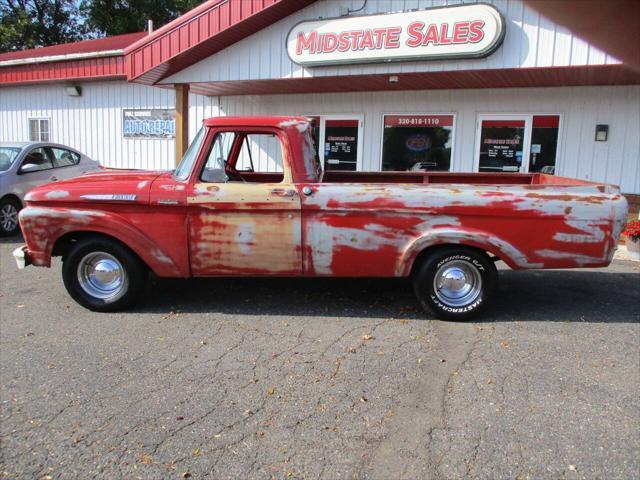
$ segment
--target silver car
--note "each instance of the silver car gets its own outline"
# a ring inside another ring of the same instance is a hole
[[[13,235],[19,231],[18,213],[24,204],[24,197],[27,192],[34,187],[45,183],[74,177],[90,171],[94,171],[101,168],[98,162],[69,147],[53,143],[31,142],[12,143],[0,142],[0,236]]]

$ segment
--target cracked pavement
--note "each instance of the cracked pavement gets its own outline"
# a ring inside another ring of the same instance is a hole
[[[0,242],[0,478],[72,478],[423,479],[475,478],[510,479],[638,478],[640,474],[640,267],[620,260],[602,270],[521,272],[501,271],[500,298],[480,322],[458,324],[434,320],[420,310],[406,281],[366,280],[224,279],[179,281],[151,279],[142,303],[129,313],[98,314],[82,309],[67,296],[61,281],[59,260],[50,270],[31,267],[19,273],[10,255],[22,240],[17,237]]]

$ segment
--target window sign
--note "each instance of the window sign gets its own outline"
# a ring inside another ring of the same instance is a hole
[[[171,109],[160,109],[130,110],[123,110],[123,136],[126,138],[175,138],[175,110]]]
[[[382,170],[406,171],[410,170],[449,171],[451,164],[451,154],[453,139],[454,115],[384,115],[384,122],[382,161]]]
[[[324,150],[325,170],[348,170],[355,171],[357,168],[358,144],[358,134],[359,120],[349,120],[327,119],[325,125],[325,130],[324,141],[322,146]]]
[[[524,147],[525,129],[525,120],[514,120],[507,119],[503,120],[483,120],[481,130],[479,172],[517,172],[521,171]]]

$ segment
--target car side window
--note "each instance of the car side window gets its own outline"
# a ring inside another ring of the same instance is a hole
[[[51,147],[51,151],[53,155],[56,167],[64,167],[69,166],[78,165],[80,161],[80,155],[75,152],[65,149]]]
[[[45,148],[41,147],[37,147],[29,151],[22,163],[20,170],[26,173],[36,171],[51,169],[53,168],[53,164]]]

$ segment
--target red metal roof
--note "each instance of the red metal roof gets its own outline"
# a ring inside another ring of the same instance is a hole
[[[126,48],[128,78],[137,82],[152,85],[163,78],[181,70],[209,56],[314,2],[316,0],[210,0],[154,32],[149,36]]]
[[[44,47],[5,53],[0,54],[0,62],[12,60],[37,58],[55,56],[83,53],[101,52],[117,50],[123,50],[128,46],[146,36],[146,31],[126,34],[109,37]]]

